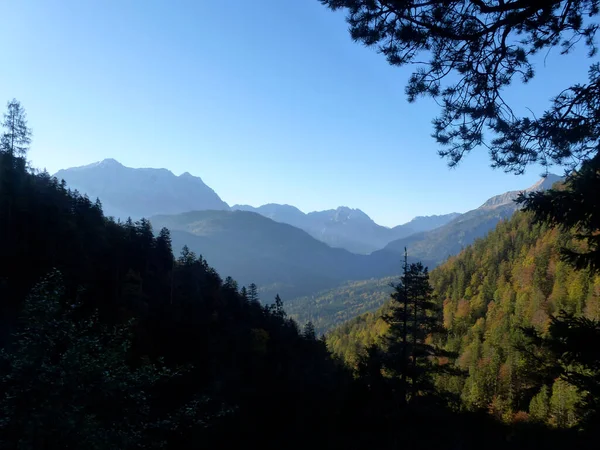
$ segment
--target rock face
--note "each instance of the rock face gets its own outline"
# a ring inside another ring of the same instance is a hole
[[[165,169],[139,168],[131,168],[124,166],[114,159],[106,159],[100,162],[84,166],[61,170],[54,175],[59,179],[64,179],[70,188],[86,194],[93,200],[100,197],[106,215],[124,219],[131,216],[133,220],[158,214],[174,214],[194,210],[228,210],[228,206],[218,195],[199,178],[187,173],[177,176]]]
[[[510,191],[503,194],[492,197],[485,202],[479,209],[491,209],[505,205],[512,205],[516,211],[517,207],[514,201],[522,191]],[[551,188],[553,184],[562,180],[562,177],[550,173],[547,177],[541,179],[530,187],[524,190],[524,192],[529,192],[542,191]]]

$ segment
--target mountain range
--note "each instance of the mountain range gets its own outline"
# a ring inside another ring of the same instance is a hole
[[[135,169],[126,167],[111,158],[98,163],[59,171],[54,176],[64,179],[71,189],[76,189],[92,198],[99,197],[107,214],[123,219],[149,217],[156,232],[164,226],[171,230],[174,249],[177,253],[184,245],[205,258],[224,276],[230,275],[244,285],[254,282],[260,286],[267,301],[272,294],[279,293],[288,300],[304,296],[302,301],[294,304],[296,311],[301,303],[307,304],[319,298],[317,292],[333,289],[350,280],[376,279],[400,273],[403,248],[408,247],[410,260],[420,260],[432,268],[493,229],[499,221],[509,218],[518,209],[514,201],[520,191],[512,191],[490,198],[478,208],[463,214],[454,213],[438,216],[417,217],[408,223],[391,228],[380,226],[361,210],[344,207],[306,214],[292,205],[269,204],[256,208],[246,205],[235,205],[231,207],[200,179],[187,173],[177,176],[165,169]],[[547,189],[561,177],[550,175],[525,191]]]
[[[438,216],[418,217],[405,224],[390,228],[378,225],[363,211],[342,206],[335,209],[305,213],[292,205],[268,204],[256,208],[248,205],[235,205],[231,207],[199,178],[187,173],[177,176],[167,169],[137,168],[126,167],[114,159],[106,159],[89,165],[61,170],[53,176],[65,180],[70,188],[88,195],[91,199],[100,198],[106,215],[124,220],[130,217],[135,220],[161,214],[177,214],[191,211],[214,210],[238,210],[255,212],[274,221],[289,224],[305,231],[315,238],[333,247],[345,249],[354,253],[367,254],[382,248],[388,243],[416,232],[426,231],[443,225],[460,214],[454,213]]]
[[[289,224],[304,230],[317,239],[333,247],[343,248],[355,253],[368,254],[384,247],[391,242],[418,232],[428,231],[443,225],[460,215],[456,213],[423,217],[418,217],[405,224],[390,228],[379,225],[372,220],[368,215],[359,209],[354,209],[344,206],[329,210],[304,213],[294,206],[277,204],[267,204],[256,208],[248,205],[234,205],[231,209],[255,212],[276,221]]]

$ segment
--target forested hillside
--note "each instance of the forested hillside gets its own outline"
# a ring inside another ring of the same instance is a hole
[[[390,285],[397,277],[387,277],[374,279],[347,282],[335,288],[322,291],[312,295],[291,299],[286,305],[286,311],[301,324],[312,322],[318,334],[325,333],[335,326],[352,319],[366,312],[376,310],[388,301],[392,290]]]
[[[350,381],[311,332],[302,334],[294,322],[286,318],[279,299],[269,306],[259,305],[255,290],[242,288],[231,278],[224,280],[205,261],[187,250],[174,259],[168,229],[161,230],[156,237],[148,221],[116,223],[103,217],[101,204],[80,195],[45,173],[36,174],[28,169],[24,159],[5,151],[0,153],[0,245],[3,250],[0,275],[2,345],[0,383],[6,395],[0,398],[0,441],[3,448],[132,448],[145,447],[196,448],[202,445],[236,445],[240,440],[263,444],[308,428],[319,433],[320,411],[334,421],[334,387]],[[276,428],[268,436],[259,431],[265,422]],[[293,415],[281,415],[280,410],[292,411]]]
[[[49,5],[7,1],[0,30],[5,45],[2,89],[26,94],[41,145],[30,152],[33,135],[21,102],[10,99],[0,121],[0,450],[234,449],[597,450],[600,445],[600,67],[598,60],[600,0],[314,0],[310,2],[185,2],[140,8],[111,5]],[[33,165],[57,168],[88,158],[101,159],[108,150],[139,166],[150,164],[200,172],[229,199],[244,202],[291,201],[310,209],[357,202],[387,221],[434,206],[461,211],[483,191],[506,192],[500,171],[515,175],[543,171],[547,176],[528,189],[496,195],[466,214],[422,217],[393,229],[380,226],[361,210],[344,207],[305,214],[291,206],[271,203],[249,211],[234,211],[200,178],[163,169],[130,169],[111,159],[51,175]],[[423,120],[431,122],[438,155],[462,171],[459,177],[445,175],[424,152],[431,146],[423,139]],[[344,17],[351,40],[375,51],[373,56],[336,37]],[[464,165],[469,154],[484,152],[498,177],[481,171],[482,157]],[[403,86],[409,104],[427,97],[424,107],[413,110],[397,97]],[[393,71],[372,59],[381,57],[402,70],[396,83]]]
[[[508,421],[521,411],[550,424],[574,425],[578,419],[576,404],[578,397],[577,391],[561,379],[550,376],[545,378],[542,371],[537,372],[548,360],[535,362],[527,351],[527,340],[523,329],[533,327],[543,334],[548,331],[552,317],[562,311],[595,320],[600,319],[600,276],[585,270],[577,271],[560,258],[559,248],[569,243],[568,235],[554,228],[533,223],[531,214],[518,212],[510,221],[500,223],[495,230],[437,268],[430,275],[436,299],[442,311],[444,328],[448,331],[441,344],[448,351],[457,354],[457,367],[465,371],[466,378],[455,376],[440,376],[437,380],[438,386],[459,396],[465,405],[473,409],[486,408]],[[328,337],[328,345],[334,352],[355,365],[368,346],[381,341],[388,328],[384,317],[389,305],[373,313],[368,313],[337,328]]]

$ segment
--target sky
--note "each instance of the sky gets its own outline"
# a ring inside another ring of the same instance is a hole
[[[486,149],[477,149],[453,170],[437,154],[438,146],[431,136],[431,121],[439,110],[430,99],[408,104],[403,90],[411,69],[390,67],[381,55],[350,40],[343,13],[329,11],[316,0],[291,1],[275,0],[182,1],[128,0],[79,1],[28,0],[0,2],[0,46],[3,62],[0,71],[0,104],[16,97],[26,109],[34,135],[29,157],[33,166],[53,172],[114,157],[126,166],[166,168],[178,175],[186,171],[200,177],[229,204],[287,203],[307,212],[345,206],[362,209],[378,223],[392,227],[416,216],[470,211],[495,194],[528,187],[538,180],[542,168],[532,167],[521,177],[491,169]],[[585,82],[589,62],[582,51],[563,57],[555,50],[538,62],[536,79],[527,86],[516,85],[506,93],[517,111],[542,111],[551,97],[573,82]]]

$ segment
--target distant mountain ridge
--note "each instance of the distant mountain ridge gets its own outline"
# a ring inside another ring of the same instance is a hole
[[[122,220],[131,217],[136,220],[142,217],[164,214],[176,214],[192,211],[217,210],[238,210],[255,212],[273,220],[300,228],[315,238],[335,248],[342,248],[354,253],[365,254],[381,249],[391,241],[422,231],[426,231],[442,225],[453,219],[458,213],[436,216],[418,217],[405,224],[390,228],[379,225],[361,210],[343,206],[334,209],[305,213],[292,205],[268,204],[256,208],[248,205],[235,205],[231,208],[208,186],[201,179],[186,172],[179,176],[166,169],[142,168],[128,168],[111,157],[102,161],[83,166],[60,170],[54,176],[67,182],[68,186],[93,199],[100,198],[106,214]]]
[[[54,176],[67,182],[68,186],[88,195],[91,199],[100,198],[106,215],[124,219],[130,216],[135,219],[160,214],[172,214],[195,210],[228,210],[229,206],[209,187],[198,177],[193,176],[187,172],[178,177],[166,169],[142,168],[129,168],[113,159],[106,159],[102,161],[84,166],[60,170]]]
[[[304,213],[297,208],[289,205],[273,204],[268,204],[258,207],[254,207],[247,205],[235,205],[230,209],[255,212],[278,222],[290,224],[304,230],[314,237],[336,248],[343,248],[354,253],[367,254],[382,248],[390,242],[417,232],[430,230],[443,225],[461,214],[457,213],[432,216],[420,216],[405,224],[390,228],[379,225],[360,209],[355,209],[344,206],[329,210]]]
[[[88,195],[91,199],[100,198],[107,215],[122,219],[177,214],[193,211],[222,210],[238,210],[257,213],[274,221],[294,226],[332,247],[345,249],[353,253],[364,254],[380,251],[400,252],[407,245],[417,257],[439,263],[491,229],[500,220],[510,217],[517,208],[513,201],[521,191],[511,191],[488,199],[481,207],[463,214],[454,213],[436,216],[419,216],[405,224],[390,228],[379,225],[361,210],[343,206],[334,209],[305,213],[294,206],[270,203],[257,207],[246,205],[235,205],[231,208],[202,179],[187,172],[177,176],[166,169],[140,168],[128,168],[112,158],[100,162],[58,171],[55,176],[66,181],[70,187]],[[527,190],[546,189],[561,178],[555,175],[550,175]]]
[[[389,243],[381,252],[393,251],[391,252],[401,253],[405,247],[409,249],[409,253],[415,258],[433,261],[438,265],[449,257],[458,253],[465,247],[473,243],[475,239],[483,237],[496,226],[499,221],[509,219],[518,208],[515,200],[521,192],[531,192],[549,189],[555,183],[561,181],[561,176],[550,174],[527,189],[507,192],[503,194],[491,197],[478,208],[464,213],[441,227],[425,232],[415,234]]]

